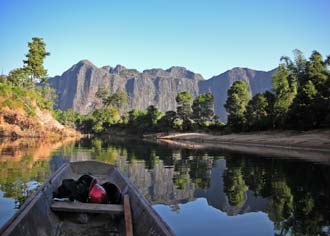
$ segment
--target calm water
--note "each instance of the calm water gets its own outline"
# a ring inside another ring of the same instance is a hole
[[[278,159],[210,150],[197,151],[139,141],[84,139],[77,142],[68,143],[64,145],[60,143],[52,144],[44,142],[29,140],[18,140],[14,142],[0,143],[0,226],[4,223],[22,204],[31,193],[65,160],[71,161],[95,159],[109,163],[116,164],[122,170],[153,205],[157,212],[165,219],[178,235],[278,235],[330,235],[330,166],[325,164],[285,159]]]

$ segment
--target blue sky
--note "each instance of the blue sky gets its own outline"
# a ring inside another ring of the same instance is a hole
[[[183,66],[195,72],[201,73],[206,79],[237,66],[269,71],[278,65],[280,57],[284,55],[292,56],[292,49],[299,48],[308,57],[313,50],[317,50],[324,55],[330,55],[330,0],[324,0],[230,0],[226,1],[198,0],[151,0],[147,1],[75,0],[31,0],[27,1],[7,0],[0,0],[0,69],[7,74],[11,69],[20,67],[27,51],[27,43],[33,37],[43,37],[51,54],[44,62],[50,76],[60,74],[82,59],[88,59],[98,66],[122,64],[127,67],[141,70],[151,68],[167,68],[173,65]]]

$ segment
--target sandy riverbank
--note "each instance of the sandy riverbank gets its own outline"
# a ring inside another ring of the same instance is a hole
[[[167,135],[159,137],[159,139],[164,139],[179,140],[195,142],[202,143],[208,142],[209,143],[221,143],[244,144],[259,145],[266,146],[264,145],[295,148],[316,149],[325,149],[330,151],[330,130],[317,130],[315,131],[300,132],[288,131],[272,131],[253,133],[245,133],[225,135],[214,135],[199,133],[183,133]]]
[[[215,135],[199,133],[178,133],[157,137],[160,142],[194,149],[213,148],[223,149],[227,150],[271,156],[286,157],[296,157],[306,159],[318,159],[322,160],[327,159],[330,161],[330,130],[315,130],[313,131],[304,132],[286,131],[272,131],[224,135]]]

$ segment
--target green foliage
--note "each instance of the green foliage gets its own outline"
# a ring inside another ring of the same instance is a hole
[[[177,116],[176,112],[174,111],[167,111],[164,116],[162,116],[158,123],[158,127],[160,130],[169,131],[175,128],[174,126],[174,122]]]
[[[315,104],[316,100],[317,93],[318,93],[312,81],[309,80],[302,88],[299,88],[298,93],[293,102],[290,108],[288,121],[290,125],[298,126],[303,129],[307,129],[316,128],[317,124],[317,109],[316,111],[317,104]]]
[[[173,127],[175,130],[182,131],[183,129],[183,120],[179,118],[175,118],[177,119],[174,119],[173,123]]]
[[[291,80],[295,82],[290,82],[290,74],[288,70],[288,67],[283,64],[281,65],[280,65],[277,72],[273,76],[273,90],[275,95],[274,112],[274,122],[277,128],[278,127],[283,127],[286,119],[288,110],[296,94],[296,90],[297,84],[295,80]]]
[[[272,128],[272,107],[271,109],[272,104],[271,104],[273,97],[271,93],[267,93],[265,94],[256,94],[248,103],[245,115],[246,119],[246,128],[249,130],[263,130]]]
[[[129,111],[128,120],[128,124],[129,128],[138,129],[136,130],[142,131],[146,129],[147,127],[147,111],[145,110],[138,110],[132,109],[134,110]]]
[[[24,63],[24,69],[32,79],[40,82],[43,83],[46,81],[47,77],[47,70],[44,68],[43,63],[46,56],[50,55],[50,53],[46,52],[46,45],[43,40],[42,38],[33,37],[31,42],[28,43],[29,51],[27,55],[26,54],[27,59],[23,61]]]
[[[35,101],[39,107],[38,108],[52,110],[53,101],[51,96],[43,93],[48,91],[37,87],[32,89],[29,89],[14,85],[10,82],[6,81],[1,83],[0,84],[0,92],[2,101],[0,105],[0,108],[5,107],[12,109],[24,109],[27,115],[31,116],[35,116]],[[49,92],[54,90],[49,88]]]
[[[71,110],[68,110],[64,112],[62,120],[67,118],[67,122],[72,124],[74,123],[79,130],[84,133],[89,133],[100,134],[109,132],[110,127],[119,123],[120,119],[120,115],[118,109],[114,107],[110,106],[109,107],[101,108],[94,111],[84,116]]]
[[[192,98],[189,92],[188,91],[184,91],[177,94],[176,100],[177,104],[177,115],[182,121],[182,128],[183,130],[187,130],[191,129],[192,125],[190,118],[192,110],[191,108],[192,104]]]
[[[97,98],[101,99],[102,102],[104,106],[105,106],[107,102],[107,98],[109,95],[109,91],[106,87],[102,86],[98,89],[98,90],[95,95]]]
[[[156,126],[158,122],[164,114],[165,113],[160,112],[155,106],[151,105],[147,108],[147,125],[152,128]]]
[[[244,198],[245,193],[248,189],[243,178],[241,163],[235,163],[240,160],[230,159],[228,160],[227,161],[227,168],[225,172],[223,177],[224,185],[224,191],[226,194],[230,205],[235,206],[240,206],[242,205],[244,201],[245,196]]]
[[[205,93],[196,97],[193,102],[192,109],[193,110],[192,115],[192,119],[200,126],[207,126],[211,121],[212,123],[215,119],[214,108],[214,98],[212,94],[210,93]]]
[[[231,87],[228,91],[228,97],[225,106],[228,116],[228,120],[227,124],[231,129],[235,131],[239,131],[243,129],[246,120],[245,119],[245,114],[247,105],[250,99],[250,94],[249,92],[247,83],[246,83],[242,81],[235,81]]]
[[[57,98],[57,96],[55,91],[53,88],[49,87],[47,83],[46,83],[42,86],[44,87],[36,87],[35,90],[38,95],[39,96],[36,96],[37,105],[42,109],[52,110],[54,106],[54,102]]]
[[[78,127],[77,126],[81,121],[82,117],[80,113],[76,112],[71,109],[69,109],[64,111],[60,110],[55,110],[54,113],[55,119],[56,119],[61,123],[66,126],[74,128]]]
[[[276,222],[280,222],[287,218],[292,210],[293,204],[293,198],[292,193],[290,188],[287,184],[285,180],[279,180],[273,180],[272,183],[272,189],[274,197],[271,200],[268,205],[267,210],[269,213],[269,218],[276,223]]]
[[[34,83],[30,77],[26,69],[24,68],[18,68],[9,72],[8,79],[8,81],[12,83],[15,86],[27,88],[32,88],[34,85]]]
[[[330,127],[330,101],[330,93],[329,88],[330,82],[329,59],[323,60],[322,56],[319,52],[314,51],[308,61],[304,58],[301,52],[296,50],[294,63],[286,57],[286,64],[280,65],[278,72],[273,76],[273,81],[275,96],[274,115],[275,123],[277,127],[285,128],[308,129],[323,127]]]
[[[105,99],[105,105],[108,106],[112,106],[120,110],[121,109],[125,109],[128,103],[128,97],[126,93],[126,92],[119,90],[113,94],[109,96]]]
[[[119,90],[114,93],[110,95],[108,89],[104,87],[100,87],[96,93],[97,94],[95,94],[97,98],[101,99],[102,103],[104,107],[108,107],[111,106],[117,109],[121,113],[126,110],[128,103],[128,97],[126,93],[126,92]]]

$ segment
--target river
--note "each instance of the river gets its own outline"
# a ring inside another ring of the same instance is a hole
[[[4,141],[0,142],[0,225],[4,224],[36,189],[65,161],[97,160],[117,165],[120,169],[135,185],[152,204],[154,208],[172,228],[177,235],[224,235],[228,236],[241,235],[273,235],[330,235],[330,163],[307,161],[283,157],[279,158],[217,150],[195,150],[138,140],[93,138],[59,143],[50,143],[44,140],[28,140]]]

